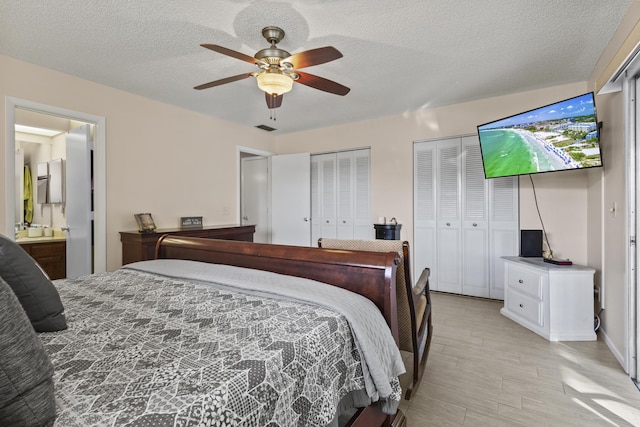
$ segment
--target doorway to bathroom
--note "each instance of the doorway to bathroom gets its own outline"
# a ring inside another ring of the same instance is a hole
[[[17,129],[13,132],[7,131],[7,152],[16,152],[16,159],[20,158],[17,152],[22,151],[23,157],[27,152],[31,164],[30,169],[36,168],[31,177],[36,189],[38,177],[38,163],[49,165],[54,160],[62,159],[63,201],[59,203],[34,202],[31,220],[41,221],[40,226],[48,225],[55,230],[65,228],[67,244],[67,277],[74,277],[106,270],[105,147],[105,118],[17,99],[7,99],[6,119],[7,129]],[[6,229],[11,230],[24,220],[17,194],[20,187],[20,177],[24,175],[18,162],[7,161],[6,182],[6,192],[17,196],[7,197],[6,216]],[[49,147],[34,148],[28,145],[39,139],[41,145],[48,140],[33,134],[36,128],[59,132],[59,146],[52,142]],[[52,152],[55,159],[46,160],[46,151]]]

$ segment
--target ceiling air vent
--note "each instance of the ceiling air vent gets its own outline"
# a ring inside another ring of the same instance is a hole
[[[276,129],[266,125],[257,125],[256,128],[261,129],[265,131],[270,132],[276,130]]]

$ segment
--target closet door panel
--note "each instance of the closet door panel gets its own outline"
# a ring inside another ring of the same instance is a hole
[[[436,266],[436,188],[436,142],[421,142],[414,144],[414,225],[413,262],[414,268],[413,277],[419,277],[423,269],[427,267],[431,269],[430,285],[432,290],[438,290],[438,270]]]
[[[462,236],[461,229],[461,214],[460,209],[461,203],[460,142],[458,138],[437,142],[437,179],[436,184],[437,206],[437,253],[438,271],[437,282],[438,290],[449,292],[461,293],[462,289],[461,265],[462,259],[461,241]]]
[[[336,155],[337,167],[337,237],[341,239],[352,239],[354,234],[354,187],[354,157],[352,152],[341,152]]]
[[[489,180],[489,212],[491,225],[490,244],[490,269],[491,277],[490,298],[504,299],[504,280],[502,256],[517,256],[519,252],[519,189],[517,177],[504,177]]]
[[[322,237],[329,238],[337,238],[336,219],[336,158],[335,154],[320,155],[319,166],[321,173],[321,226]]]
[[[312,170],[312,234],[314,243],[318,238],[363,239],[371,239],[373,231],[370,210],[370,172],[369,167],[370,149],[359,149],[344,152],[320,154],[311,156]]]
[[[311,245],[313,246],[317,244],[318,239],[322,237],[321,199],[321,183],[319,163],[317,156],[313,155],[310,160],[310,164],[311,200]]]
[[[518,178],[485,179],[477,135],[465,137],[414,143],[414,276],[418,276],[424,267],[431,267],[431,289],[469,295],[502,299],[504,294],[502,256],[518,254]]]
[[[462,241],[463,251],[463,274],[462,293],[466,295],[485,297],[489,297],[489,226],[487,205],[488,193],[488,187],[484,174],[479,142],[477,136],[462,137],[462,201],[463,231]]]
[[[370,197],[370,149],[362,149],[353,152],[353,165],[352,169],[354,186],[353,207],[353,237],[357,239],[368,240],[372,238],[373,234],[373,228],[371,216]]]

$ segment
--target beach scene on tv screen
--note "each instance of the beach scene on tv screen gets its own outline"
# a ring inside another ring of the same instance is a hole
[[[601,166],[602,162],[600,152],[596,117],[592,93],[581,96],[480,126],[478,130],[486,178]]]

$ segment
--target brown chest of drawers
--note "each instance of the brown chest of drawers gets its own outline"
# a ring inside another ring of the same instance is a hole
[[[155,255],[155,246],[157,241],[161,236],[166,234],[180,236],[197,237],[215,239],[247,241],[252,242],[255,231],[255,225],[223,225],[219,226],[209,226],[198,229],[183,229],[179,228],[169,229],[158,229],[153,233],[141,233],[137,231],[120,232],[122,245],[122,263],[123,265],[139,261],[154,259]]]

